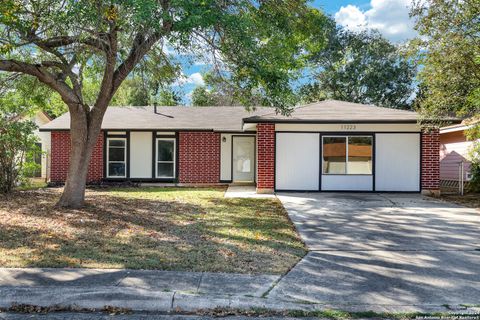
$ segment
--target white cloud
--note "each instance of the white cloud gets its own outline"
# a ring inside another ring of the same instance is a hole
[[[335,19],[337,23],[350,30],[357,32],[367,28],[379,30],[384,36],[393,41],[397,42],[413,38],[416,34],[413,28],[413,22],[409,16],[411,0],[370,0],[371,9],[363,11],[358,7],[353,5],[342,6],[339,11],[335,13]]]
[[[345,7],[341,7],[339,11],[335,15],[335,19],[337,23],[352,31],[359,31],[363,30],[366,26],[366,21],[364,13],[361,12],[359,8],[353,5],[348,5]]]
[[[199,86],[203,86],[205,83],[203,77],[200,73],[197,72],[190,75],[187,79],[187,83],[191,83],[196,85]]]
[[[188,76],[184,75],[180,76],[178,80],[172,85],[177,86],[181,86],[191,84],[193,84],[197,86],[203,86],[205,83],[203,77],[200,73],[196,72]]]

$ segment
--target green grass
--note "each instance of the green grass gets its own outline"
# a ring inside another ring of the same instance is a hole
[[[288,316],[295,317],[314,317],[318,318],[338,320],[351,319],[392,319],[396,320],[411,319],[420,319],[425,317],[446,318],[455,318],[455,315],[459,316],[461,313],[456,314],[454,315],[450,313],[444,312],[423,313],[417,312],[404,313],[400,312],[378,312],[370,311],[352,312],[337,310],[323,310],[321,311],[292,311],[288,312]],[[468,316],[470,314],[464,314]]]
[[[385,319],[400,320],[429,318],[444,319],[457,319],[463,316],[471,318],[472,314],[467,312],[463,313],[436,312],[428,313],[412,312],[408,313],[396,312],[381,312],[367,311],[351,312],[347,311],[330,309],[306,311],[300,310],[291,310],[279,311],[260,308],[254,308],[249,310],[233,309],[215,308],[217,309],[205,310],[199,314],[216,317],[235,316],[260,317],[277,317],[281,318],[285,317],[312,318],[337,320],[356,319]],[[478,318],[475,314],[474,318]]]
[[[40,178],[31,178],[33,179],[29,179],[27,183],[23,185],[16,187],[16,190],[19,191],[35,190],[36,189],[44,188],[48,185],[47,184],[44,179]]]
[[[224,199],[225,188],[113,188],[87,190],[87,206],[79,210],[58,209],[53,206],[60,196],[60,189],[47,189],[19,192],[4,200],[0,198],[0,267],[73,267],[150,269],[282,274],[290,269],[306,253],[305,248],[279,201],[275,199]]]

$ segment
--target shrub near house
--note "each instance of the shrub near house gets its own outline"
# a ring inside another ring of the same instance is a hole
[[[33,132],[37,126],[31,121],[22,119],[20,115],[22,108],[4,106],[0,111],[0,193],[8,193],[12,191],[17,184],[26,183],[26,178],[31,175],[41,167],[35,161],[35,156],[41,152],[37,145],[37,138]]]

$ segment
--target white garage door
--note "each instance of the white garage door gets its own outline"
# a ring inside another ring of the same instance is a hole
[[[419,191],[420,171],[420,134],[416,133],[404,133],[398,134],[389,133],[387,134],[376,134],[376,143],[375,187],[376,191]]]
[[[276,133],[276,190],[297,190],[301,191],[312,190],[318,190],[319,186],[319,133]]]

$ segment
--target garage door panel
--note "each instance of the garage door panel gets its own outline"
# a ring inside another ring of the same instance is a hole
[[[319,186],[319,133],[276,133],[276,156],[275,181],[277,190],[318,190]]]
[[[372,191],[373,187],[373,179],[372,175],[322,175],[322,179],[321,188],[324,191]]]
[[[420,171],[420,134],[416,133],[390,133],[388,134],[376,134],[376,148],[375,181],[376,191],[419,191]]]

